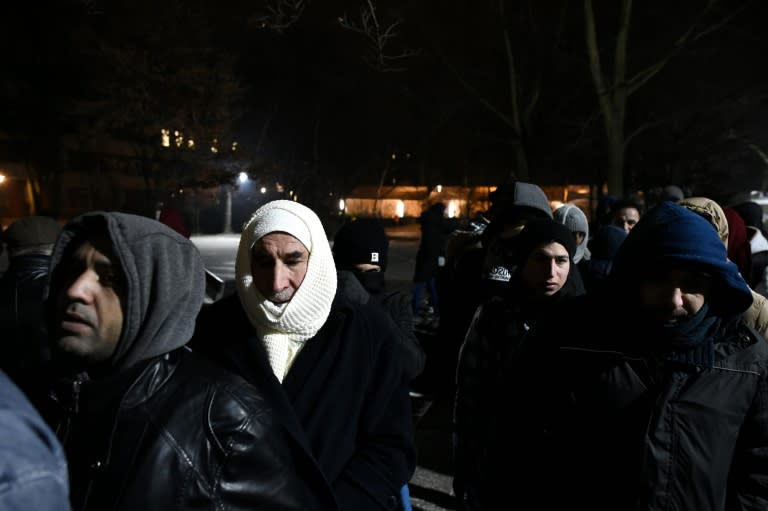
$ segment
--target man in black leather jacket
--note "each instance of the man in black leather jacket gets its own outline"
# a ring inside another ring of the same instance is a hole
[[[71,499],[74,510],[173,510],[178,509],[243,510],[248,509],[283,510],[336,509],[334,498],[300,437],[291,434],[292,423],[269,403],[262,391],[234,375],[202,359],[185,347],[204,298],[204,271],[199,253],[190,241],[155,220],[123,213],[95,212],[78,217],[65,226],[52,254],[50,291],[46,305],[53,350],[53,364],[59,378],[55,386],[57,405],[47,414],[66,450],[70,469]]]

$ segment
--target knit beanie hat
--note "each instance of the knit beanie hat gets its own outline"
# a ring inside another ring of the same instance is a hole
[[[673,266],[689,269],[699,269],[713,276],[717,287],[710,297],[711,308],[719,314],[729,315],[744,312],[752,303],[753,298],[750,289],[734,263],[728,260],[726,249],[717,232],[705,218],[672,201],[664,201],[644,215],[629,233],[619,249],[609,278],[616,289],[625,289],[627,285],[636,285],[646,272]]]
[[[54,219],[46,216],[27,216],[14,221],[2,234],[2,239],[8,247],[10,256],[26,254],[50,254],[54,244],[62,229],[61,225]]]
[[[274,374],[282,382],[298,352],[303,348],[305,341],[313,337],[320,329],[328,318],[337,287],[337,276],[330,245],[321,221],[311,209],[294,201],[286,200],[275,200],[260,207],[246,224],[242,233],[235,264],[235,278],[238,295],[248,318],[265,348]],[[262,237],[272,232],[282,232],[292,235],[302,243],[310,252],[305,278],[288,303],[275,304],[264,297],[254,284],[251,266],[253,245]]]
[[[584,234],[584,240],[581,244],[577,245],[576,251],[573,260],[577,263],[584,259],[589,259],[590,255],[587,246],[589,238],[589,225],[585,214],[579,207],[573,204],[562,204],[553,214],[554,219],[565,226],[573,233],[580,232]]]
[[[534,249],[543,244],[554,242],[560,243],[567,251],[572,261],[576,251],[576,242],[573,234],[566,226],[551,219],[533,219],[528,221],[517,238],[516,244],[515,261],[518,265],[523,263]]]
[[[352,267],[358,264],[374,264],[379,266],[382,271],[386,271],[389,240],[381,222],[375,218],[360,218],[342,226],[335,236],[333,246],[333,254],[336,265],[340,270]]]

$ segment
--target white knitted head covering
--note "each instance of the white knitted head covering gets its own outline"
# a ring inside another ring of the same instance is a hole
[[[296,202],[285,200],[275,200],[264,205],[258,209],[244,227],[239,244],[235,267],[235,276],[238,295],[249,319],[266,349],[273,372],[281,382],[306,340],[314,336],[327,320],[337,288],[337,276],[330,245],[320,219],[312,210]],[[252,248],[256,241],[271,232],[284,232],[297,238],[310,252],[305,278],[289,302],[282,304],[276,304],[266,299],[254,285],[251,269]]]

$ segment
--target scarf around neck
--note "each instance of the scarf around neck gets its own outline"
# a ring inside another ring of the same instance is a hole
[[[689,365],[711,368],[714,362],[714,335],[721,323],[721,319],[709,313],[709,305],[705,302],[701,309],[695,314],[684,321],[668,325],[664,325],[658,328],[656,338],[656,345],[664,355],[666,359]]]
[[[293,201],[279,200],[268,203],[257,210],[243,229],[235,264],[235,278],[238,295],[248,318],[265,348],[274,374],[282,382],[298,352],[303,348],[305,341],[313,337],[320,329],[328,318],[337,286],[337,277],[331,249],[321,222],[315,213],[307,207]],[[304,244],[310,253],[305,277],[289,302],[278,305],[266,299],[255,287],[251,271],[252,245],[269,232],[285,232],[295,237]]]

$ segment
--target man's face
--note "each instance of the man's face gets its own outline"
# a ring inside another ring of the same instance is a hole
[[[532,292],[534,296],[540,298],[552,296],[558,292],[566,282],[570,268],[570,259],[566,248],[557,241],[540,245],[529,254],[523,265],[521,277],[524,285]]]
[[[123,325],[123,315],[122,302],[125,298],[120,270],[109,239],[104,238],[95,238],[83,242],[60,265],[61,285],[52,290],[55,297],[55,313],[54,336],[56,349],[76,358],[84,360],[89,366],[109,359],[114,352],[119,341]]]
[[[668,269],[641,280],[640,289],[641,305],[647,314],[654,320],[660,323],[675,323],[695,314],[701,309],[712,289],[712,281],[711,277],[699,271],[679,269]]]
[[[307,271],[309,256],[309,251],[298,239],[289,234],[280,232],[273,232],[262,237],[255,243],[251,250],[251,269],[255,286],[265,298],[277,304],[289,302],[302,283]]]
[[[631,231],[640,219],[640,213],[635,207],[626,207],[618,210],[614,216],[613,224],[624,229],[627,232]]]

